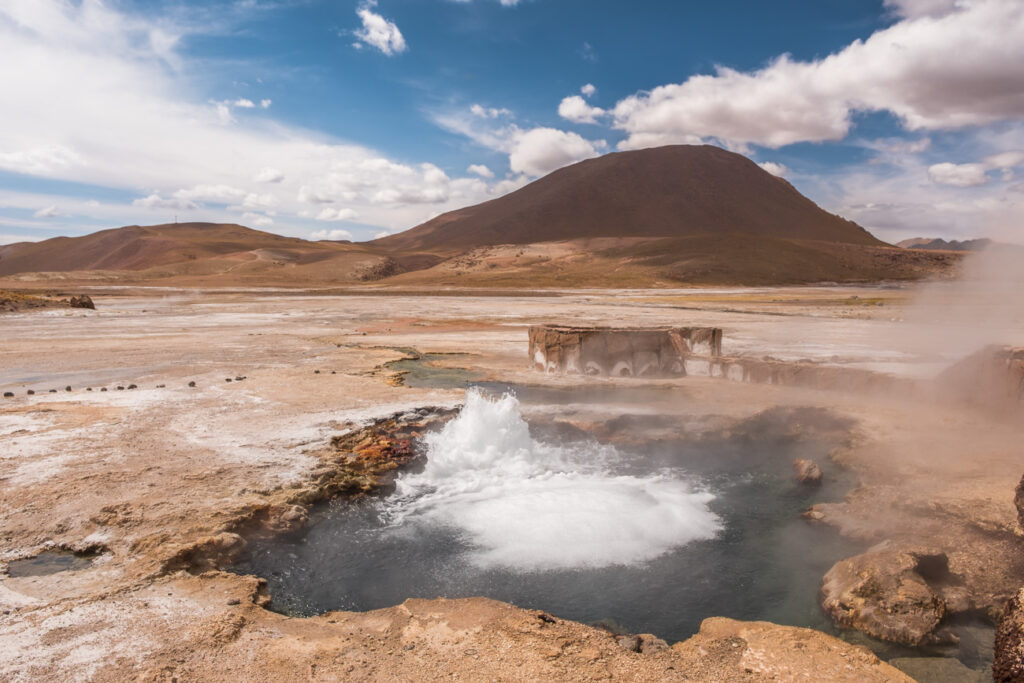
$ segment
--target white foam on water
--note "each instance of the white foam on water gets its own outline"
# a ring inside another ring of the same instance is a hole
[[[621,457],[612,446],[557,446],[532,440],[514,395],[492,400],[471,389],[460,414],[439,432],[426,436],[427,463],[423,472],[399,477],[396,494],[387,503],[387,513],[398,527],[422,524],[456,529],[474,548],[469,559],[479,567],[502,567],[526,571],[639,564],[696,540],[713,538],[722,527],[718,517],[707,508],[714,495],[693,489],[692,483],[668,474],[637,476],[617,474],[610,469]]]

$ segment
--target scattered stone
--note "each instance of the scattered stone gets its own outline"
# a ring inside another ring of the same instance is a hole
[[[635,635],[627,635],[615,638],[621,648],[630,652],[640,652],[641,642],[639,636]]]
[[[92,387],[87,387],[86,391],[90,392],[93,391]]]
[[[161,389],[161,388],[165,388],[166,385],[164,384],[160,384],[156,385],[156,388]]]
[[[4,398],[12,398],[14,397],[14,393],[9,391],[3,393]]]
[[[70,307],[75,308],[90,309],[95,310],[95,306],[89,295],[81,295],[79,296],[72,296],[69,301]]]
[[[666,641],[651,634],[639,634],[639,651],[643,654],[650,654],[665,651],[669,649],[669,645]]]
[[[994,652],[995,658],[992,671],[994,683],[1010,683],[1024,680],[1024,587],[1006,603],[996,634]]]
[[[124,386],[118,386],[115,388],[119,391],[121,391],[125,390],[125,388]]]
[[[66,386],[65,389],[65,391],[70,392],[72,391],[72,387],[70,386]]]
[[[132,390],[137,389],[137,385],[133,383],[134,384],[129,384],[127,388],[128,390]]]
[[[232,382],[232,379],[230,378],[225,378],[225,382],[229,382],[228,383]]]
[[[954,577],[949,575],[947,558],[945,553],[921,549],[909,550],[894,549],[887,541],[862,554],[837,562],[824,577],[821,591],[823,608],[839,626],[856,629],[882,640],[913,646],[935,643],[943,638],[935,631],[947,612],[947,604],[940,592],[943,584],[951,583]]]
[[[192,388],[196,387],[196,383],[195,381],[191,381],[189,382],[188,383],[188,387]]]
[[[31,389],[30,389],[28,390],[27,391],[27,395],[34,395],[35,393],[35,391]]]
[[[314,370],[314,374],[320,374],[320,370]]]
[[[811,460],[805,459],[798,459],[793,462],[795,468],[797,481],[801,484],[810,485],[820,485],[823,477],[823,472],[818,464]]]
[[[231,606],[238,605],[241,603],[240,599],[236,598],[232,598],[227,601],[227,605]]]
[[[50,388],[49,393],[58,393],[56,389],[51,389]]]
[[[106,392],[109,390],[105,387],[104,387],[99,390],[102,392]]]
[[[239,382],[244,380],[246,378],[243,376],[236,376],[234,379],[234,381]]]

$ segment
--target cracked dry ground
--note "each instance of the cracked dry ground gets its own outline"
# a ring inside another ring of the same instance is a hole
[[[910,680],[862,648],[811,630],[710,618],[695,637],[667,648],[652,638],[636,653],[602,630],[486,599],[417,600],[369,613],[334,612],[311,618],[290,618],[268,610],[261,580],[224,571],[251,529],[287,530],[303,523],[305,504],[337,490],[353,490],[372,482],[340,471],[330,438],[373,419],[422,406],[452,407],[462,399],[462,391],[413,389],[389,384],[383,363],[403,356],[396,348],[469,353],[476,369],[507,381],[566,383],[564,379],[539,377],[525,367],[526,324],[564,316],[599,323],[663,324],[665,310],[618,306],[610,295],[566,302],[522,298],[395,301],[371,297],[264,297],[253,295],[182,296],[165,298],[98,298],[99,312],[7,317],[1,351],[6,382],[18,392],[0,411],[0,562],[5,563],[54,547],[99,552],[89,569],[42,576],[0,576],[0,680],[427,680],[443,678],[517,680]],[[929,422],[923,443],[914,408],[830,394],[827,401],[857,418],[882,440],[842,454],[864,483],[848,503],[821,510],[824,520],[858,536],[939,545],[950,539],[950,569],[967,542],[976,584],[986,591],[1006,579],[1002,553],[1017,530],[1012,498],[1020,460],[1006,448],[998,425],[964,437],[966,418],[951,412]],[[751,387],[694,378],[688,404],[665,408],[690,418],[697,414],[739,420],[771,406],[821,402],[821,394],[777,387]],[[932,454],[968,447],[986,466],[949,485],[960,464],[936,466]],[[895,479],[886,465],[893,453],[909,453]],[[889,502],[882,516],[874,514],[881,499]]]

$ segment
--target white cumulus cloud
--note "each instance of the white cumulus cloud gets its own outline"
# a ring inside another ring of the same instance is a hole
[[[272,167],[263,167],[253,178],[254,181],[260,183],[280,183],[284,181],[285,177],[284,172]]]
[[[762,169],[773,175],[780,177],[784,177],[789,173],[789,169],[784,165],[779,163],[768,161],[757,163]]]
[[[349,231],[342,229],[336,229],[328,230],[327,229],[315,231],[310,233],[310,240],[331,240],[335,241],[344,240],[352,240],[353,236]]]
[[[751,143],[775,148],[797,142],[839,140],[848,135],[855,111],[886,111],[896,115],[909,130],[953,129],[1019,118],[1024,105],[1024,17],[1019,0],[974,0],[943,9],[948,3],[898,2],[906,18],[819,61],[797,61],[784,54],[763,68],[749,73],[719,66],[714,74],[694,75],[682,83],[666,85],[625,98],[614,107],[615,126],[629,135],[620,147],[625,149],[672,143],[716,139],[738,148]],[[924,6],[940,7],[934,12]]]
[[[242,213],[241,220],[244,222],[256,227],[263,228],[271,226],[274,222],[272,218],[264,214],[250,212]]]
[[[587,103],[584,98],[578,95],[573,95],[564,98],[561,102],[558,108],[558,114],[563,118],[576,123],[596,123],[598,118],[604,116],[606,112],[601,108],[592,106]]]
[[[477,164],[472,164],[467,168],[467,172],[480,176],[480,177],[490,179],[494,177],[493,171],[485,165]]]
[[[945,162],[932,165],[928,168],[928,174],[931,180],[937,184],[950,185],[960,187],[971,187],[983,185],[990,181],[985,172],[985,166],[976,163],[958,164]]]
[[[590,83],[588,83],[579,88],[582,95],[588,98],[592,96],[596,93],[596,86]]]
[[[518,133],[514,137],[509,158],[512,171],[532,176],[540,176],[567,165],[599,155],[599,150],[605,146],[604,141],[590,141],[575,133],[551,128],[540,127]]]
[[[36,218],[47,218],[56,217],[60,215],[59,211],[55,205],[51,205],[40,209],[32,215]]]
[[[196,203],[190,200],[175,197],[167,198],[162,197],[159,193],[154,192],[143,198],[135,199],[132,203],[133,206],[152,210],[167,209],[187,211],[197,210],[200,207]]]
[[[470,112],[474,115],[481,118],[489,118],[493,119],[498,117],[507,116],[511,114],[510,110],[503,108],[491,108],[485,107],[477,103],[470,106]]]
[[[348,208],[334,208],[328,207],[321,210],[315,217],[316,220],[323,221],[349,221],[358,218],[358,212]]]
[[[356,11],[364,27],[354,32],[360,44],[371,46],[390,56],[405,52],[407,47],[404,37],[395,23],[372,11],[377,4],[375,0],[363,3]]]

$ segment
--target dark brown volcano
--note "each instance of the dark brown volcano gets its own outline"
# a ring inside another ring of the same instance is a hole
[[[755,237],[822,241],[880,247],[882,243],[856,224],[824,211],[783,179],[769,174],[746,157],[712,146],[679,145],[610,154],[565,167],[501,198],[448,213],[405,232],[375,241],[375,246],[404,251],[454,252],[482,246],[612,237],[684,237],[704,235],[740,234]]]

